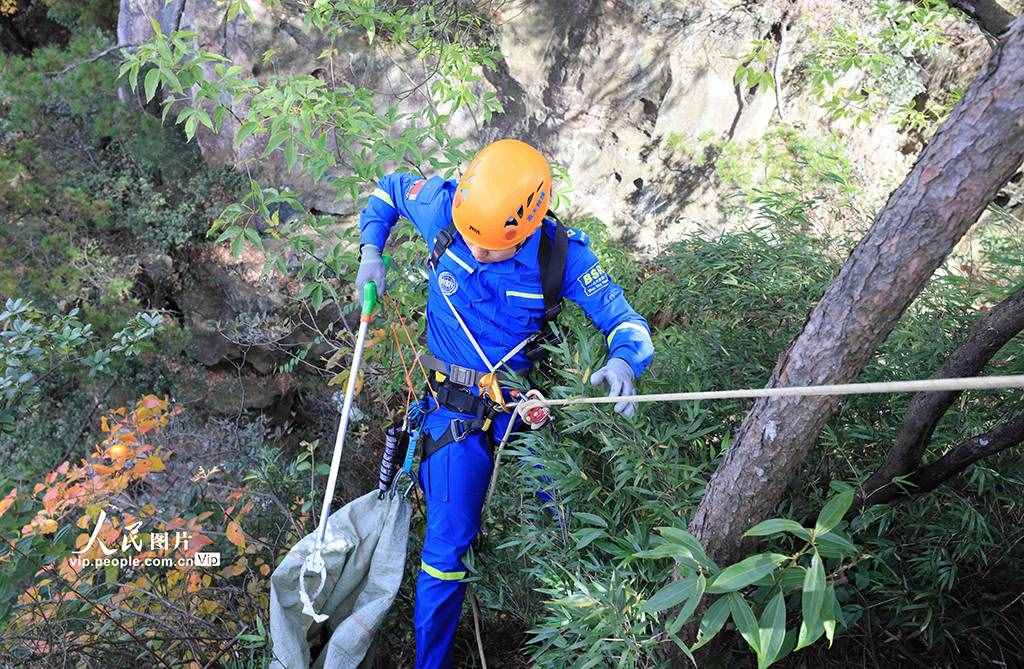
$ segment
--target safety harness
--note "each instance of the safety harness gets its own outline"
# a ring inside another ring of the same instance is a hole
[[[541,227],[538,254],[544,304],[545,308],[538,331],[528,336],[511,349],[496,363],[491,362],[447,295],[441,291],[442,296],[472,346],[489,372],[483,372],[440,360],[430,355],[420,355],[419,363],[434,372],[433,379],[428,381],[428,391],[440,406],[456,412],[470,415],[472,418],[453,420],[446,431],[435,440],[428,432],[423,439],[423,459],[452,442],[460,441],[472,432],[481,431],[488,435],[488,444],[492,445],[488,430],[494,417],[505,409],[505,396],[501,387],[499,369],[521,351],[531,361],[538,361],[547,355],[543,345],[551,340],[551,325],[557,318],[562,308],[562,286],[568,247],[568,231],[557,217],[549,212],[548,216],[554,224],[554,232],[550,237]],[[436,236],[427,265],[429,270],[436,274],[438,262],[455,240],[456,228],[450,224]],[[472,393],[472,387],[479,388],[479,395]]]

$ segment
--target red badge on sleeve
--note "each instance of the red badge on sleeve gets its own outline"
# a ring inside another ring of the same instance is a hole
[[[412,201],[416,200],[416,197],[426,182],[426,179],[420,179],[415,182],[412,185],[409,189],[406,194],[406,199]]]

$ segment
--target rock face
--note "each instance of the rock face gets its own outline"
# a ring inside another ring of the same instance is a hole
[[[709,2],[680,3],[663,0],[542,0],[507,4],[494,10],[491,23],[503,57],[495,70],[485,72],[486,85],[498,95],[506,110],[481,128],[466,116],[453,119],[453,132],[479,146],[500,136],[518,136],[534,143],[569,172],[574,210],[600,216],[614,233],[652,251],[679,232],[701,226],[721,227],[720,193],[710,172],[690,157],[676,155],[665,143],[669,136],[702,143],[757,139],[766,131],[776,111],[775,92],[759,86],[753,94],[734,85],[736,67],[755,39],[772,39],[795,5],[780,1],[739,8]],[[149,16],[158,17],[165,31],[181,28],[196,31],[201,48],[225,54],[247,74],[264,77],[262,54],[273,48],[276,73],[313,73],[376,90],[384,102],[391,102],[425,66],[367,46],[364,34],[353,34],[328,75],[317,57],[326,45],[325,38],[302,27],[303,7],[289,0],[268,5],[250,0],[256,20],[241,16],[226,24],[223,5],[212,0],[122,0],[119,39],[127,45],[149,38]],[[219,135],[200,131],[198,142],[210,163],[246,165],[269,185],[294,187],[312,209],[342,214],[353,213],[353,202],[337,198],[332,189],[288,172],[282,159],[254,160],[263,145],[252,137],[236,149],[232,142],[238,123],[228,120]],[[879,170],[901,176],[910,167],[894,127],[883,125],[861,131],[854,140]],[[787,121],[813,126],[821,124],[820,111],[800,102],[800,91],[786,95]],[[412,110],[426,103],[416,92],[399,102],[400,110]]]

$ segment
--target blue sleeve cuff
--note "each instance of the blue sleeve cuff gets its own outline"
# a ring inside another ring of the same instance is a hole
[[[625,321],[612,329],[607,338],[609,353],[609,357],[617,357],[628,363],[632,369],[635,377],[639,377],[649,366],[652,360],[654,352],[653,344],[648,327],[644,324],[632,321]]]

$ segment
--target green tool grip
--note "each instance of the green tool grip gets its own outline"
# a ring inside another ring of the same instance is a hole
[[[362,306],[361,314],[365,317],[372,315],[378,304],[378,295],[376,283],[372,281],[368,281],[363,287]],[[391,265],[392,260],[390,255],[384,255],[382,259],[386,271]]]

